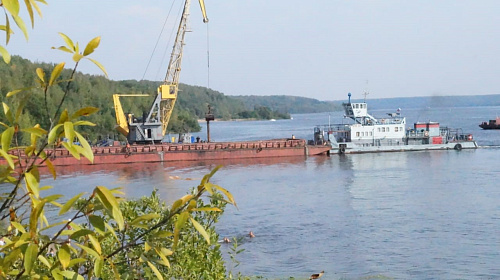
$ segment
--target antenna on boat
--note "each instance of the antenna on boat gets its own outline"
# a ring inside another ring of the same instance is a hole
[[[370,92],[366,91],[363,93],[364,97],[364,103],[366,103],[366,98],[369,93]]]
[[[366,80],[366,88],[363,94],[364,96],[364,103],[366,103],[366,97],[369,93],[368,88],[368,80]]]

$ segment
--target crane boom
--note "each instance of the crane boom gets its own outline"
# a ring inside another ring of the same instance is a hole
[[[183,52],[185,34],[187,30],[187,22],[189,14],[189,9],[191,0],[185,0],[183,12],[178,28],[176,37],[166,75],[163,84],[158,87],[156,97],[146,118],[143,118],[142,123],[136,123],[131,120],[127,122],[127,118],[124,114],[119,101],[119,96],[113,97],[114,99],[117,123],[117,130],[126,136],[129,143],[161,142],[166,133],[167,129],[177,98],[179,81]],[[208,23],[204,0],[199,0],[204,23]]]
[[[164,82],[158,89],[158,94],[157,98],[160,110],[159,114],[162,125],[162,134],[165,135],[170,118],[174,108],[177,97],[179,81],[179,75],[180,75],[184,44],[184,39],[187,27],[187,21],[189,13],[190,1],[192,0],[186,0],[184,6],[182,17],[180,21],[175,41],[171,55],[170,60]],[[208,21],[204,4],[204,0],[199,0],[204,22],[207,23]]]

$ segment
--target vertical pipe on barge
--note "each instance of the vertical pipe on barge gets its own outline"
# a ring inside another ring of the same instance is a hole
[[[205,116],[205,119],[207,123],[207,142],[210,142],[210,131],[209,124],[211,120],[214,120],[214,115],[212,111],[212,109],[210,105],[208,105],[208,111]]]

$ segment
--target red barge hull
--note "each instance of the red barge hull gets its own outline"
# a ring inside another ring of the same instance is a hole
[[[267,158],[320,155],[329,153],[331,146],[317,145],[308,145],[304,139],[280,139],[278,140],[252,141],[246,142],[221,142],[199,143],[179,144],[165,143],[157,145],[133,145],[129,147],[124,146],[96,147],[92,148],[94,155],[94,162],[92,163],[83,157],[79,160],[75,159],[66,149],[62,148],[46,151],[54,166],[60,166],[102,164],[112,164],[135,163],[158,162],[192,161],[225,160],[251,158]]]

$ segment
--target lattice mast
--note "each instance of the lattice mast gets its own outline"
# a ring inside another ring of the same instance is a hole
[[[173,111],[176,101],[178,92],[179,78],[181,70],[182,59],[183,55],[184,39],[187,28],[190,4],[191,0],[186,0],[184,6],[175,41],[171,55],[170,60],[165,78],[164,83],[158,87],[158,94],[151,108],[148,119],[155,118],[156,116],[160,116],[160,121],[162,124],[162,134],[165,135],[169,121]],[[204,0],[199,0],[200,5],[203,16],[203,20],[206,24],[208,20],[206,14]]]

